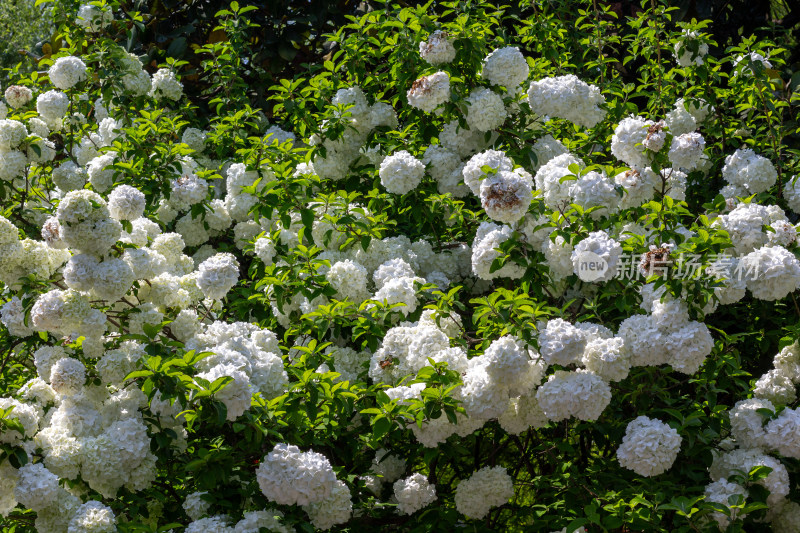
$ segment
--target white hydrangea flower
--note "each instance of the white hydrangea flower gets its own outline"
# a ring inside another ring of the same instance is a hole
[[[674,56],[679,65],[685,68],[694,65],[699,66],[704,64],[704,57],[708,54],[709,48],[707,43],[703,42],[699,42],[699,35],[695,30],[684,29],[681,37],[674,47]],[[696,46],[696,51],[691,50]]]
[[[468,106],[466,113],[466,120],[470,130],[475,130],[479,132],[485,132],[490,131],[499,127],[504,123],[507,116],[507,112],[502,99],[499,95],[490,89],[483,87],[473,90],[465,100]]]
[[[456,51],[447,33],[441,30],[437,30],[430,34],[427,41],[422,41],[419,46],[419,52],[422,59],[434,66],[442,64],[450,63],[455,59]]]
[[[395,482],[393,486],[394,494],[398,502],[398,512],[402,514],[412,514],[435,501],[437,497],[435,487],[429,483],[426,477],[418,472],[408,477]]]
[[[395,194],[406,194],[418,186],[422,179],[425,169],[425,165],[405,150],[401,150],[387,157],[380,165],[379,174],[381,182],[388,192]]]
[[[390,453],[385,449],[380,449],[376,451],[375,459],[373,459],[371,471],[380,476],[380,482],[393,483],[401,477],[405,473],[406,467],[406,461],[402,458]]]
[[[50,384],[57,394],[67,396],[71,396],[77,394],[83,387],[85,380],[85,375],[86,367],[78,360],[73,358],[65,357],[55,362],[51,368],[49,378]]]
[[[680,450],[682,439],[676,430],[661,421],[644,416],[640,416],[628,424],[622,443],[616,452],[620,465],[646,477],[658,475],[671,468]]]
[[[633,168],[647,168],[650,164],[650,157],[646,152],[643,144],[647,137],[649,129],[655,125],[653,121],[645,119],[641,117],[631,115],[620,122],[615,129],[611,143],[611,151],[613,156]]]
[[[800,522],[800,504],[792,501],[787,501],[773,517],[770,523],[773,533],[797,533]]]
[[[153,75],[152,82],[152,87],[149,94],[157,99],[166,98],[177,102],[182,97],[183,91],[183,87],[182,83],[178,81],[174,72],[166,68],[161,68]]]
[[[27,129],[23,123],[16,120],[4,119],[0,121],[0,151],[9,151],[17,148],[28,135]]]
[[[497,248],[511,237],[513,230],[510,226],[493,224],[489,222],[483,222],[479,227],[472,248],[472,271],[479,279],[490,280],[500,277],[505,277],[513,279],[521,278],[524,274],[524,268],[512,261],[508,261],[498,270],[490,272],[492,263],[501,255]]]
[[[766,399],[777,405],[788,405],[794,402],[797,398],[795,386],[791,378],[778,369],[773,369],[764,374],[757,380],[753,389],[753,397]]]
[[[800,459],[800,410],[787,408],[780,413],[777,418],[769,421],[764,431],[764,437],[763,442],[767,448],[775,451],[783,456]]]
[[[567,419],[573,416],[581,420],[591,421],[597,419],[611,400],[611,391],[609,385],[600,377],[592,373],[583,371],[571,372],[560,370],[550,376],[547,382],[540,386],[537,390],[536,397],[539,404],[548,419],[555,422]]]
[[[196,281],[197,285],[203,293],[206,298],[217,300],[221,300],[237,282],[239,277],[239,263],[233,255],[229,253],[218,253],[202,262],[198,269],[199,275]]]
[[[488,80],[490,84],[505,87],[510,92],[514,91],[521,83],[527,79],[530,70],[526,60],[517,47],[506,47],[493,50],[483,61],[482,78]]]
[[[509,224],[517,221],[524,216],[533,199],[532,190],[532,180],[530,175],[524,176],[517,172],[500,171],[483,180],[480,185],[480,196],[482,206],[490,218],[499,222]]]
[[[696,169],[700,164],[705,144],[704,138],[698,133],[687,133],[674,137],[668,155],[670,161],[675,168],[682,168],[688,171]]]
[[[68,524],[67,533],[112,533],[117,531],[116,524],[116,518],[111,508],[97,501],[92,500],[81,505],[76,512]]]
[[[580,278],[582,270],[586,267],[587,261],[596,259],[598,257],[605,262],[606,270],[599,276],[592,276],[592,280],[587,278],[587,281],[609,281],[616,275],[617,265],[622,254],[622,246],[608,235],[605,231],[592,232],[575,246],[571,257],[574,271]]]
[[[573,173],[568,167],[574,164],[583,169],[584,164],[581,160],[569,153],[564,153],[553,158],[539,168],[535,176],[536,188],[542,191],[544,202],[546,206],[554,210],[562,208],[571,203],[571,196],[570,191],[572,187],[572,182],[568,181],[561,182],[561,179],[566,176],[573,175]]]
[[[360,264],[349,259],[334,263],[326,274],[326,278],[334,289],[336,289],[338,297],[343,300],[348,299],[355,303],[359,303],[370,297],[367,287],[368,274],[366,269]]]
[[[757,154],[750,148],[737,149],[734,154],[727,156],[722,171],[723,179],[730,184],[744,188],[751,194],[764,192],[770,189],[777,181],[777,171],[771,161]]]
[[[711,479],[716,481],[722,478],[729,478],[734,475],[743,472],[748,472],[757,466],[767,466],[773,470],[764,478],[756,482],[772,493],[767,498],[767,505],[774,506],[782,502],[790,491],[788,470],[779,460],[765,454],[759,449],[740,448],[714,456],[709,472]]]
[[[796,342],[783,348],[773,359],[773,366],[782,373],[790,378],[795,383],[800,383],[800,343]]]
[[[296,446],[279,442],[264,458],[256,471],[257,479],[262,492],[268,499],[282,505],[306,505],[323,501],[330,496],[338,481],[328,460],[322,455],[313,451],[303,452]]]
[[[459,513],[470,518],[479,520],[485,517],[491,509],[506,504],[514,495],[513,480],[504,467],[498,466],[490,467],[486,466],[475,472],[468,479],[460,481],[457,486],[454,500]]]
[[[463,176],[464,182],[476,196],[480,196],[482,183],[489,175],[482,168],[487,166],[495,170],[495,172],[508,171],[510,172],[513,168],[513,162],[501,151],[491,150],[487,150],[471,157],[464,166],[461,172]]]
[[[53,90],[41,94],[37,97],[37,101],[36,105],[38,114],[49,124],[57,122],[64,117],[69,108],[70,101],[68,96],[62,92]]]
[[[5,101],[14,109],[18,109],[28,104],[32,99],[33,94],[30,88],[18,85],[12,85],[6,88],[4,95]],[[6,117],[0,117],[0,119],[4,119]]]
[[[84,62],[79,58],[74,56],[65,56],[57,59],[51,66],[48,72],[50,80],[57,88],[65,91],[73,87],[78,83],[87,79],[86,66]]]
[[[308,514],[311,522],[315,528],[322,530],[327,530],[335,525],[346,523],[350,518],[352,514],[352,503],[350,491],[346,484],[341,481],[337,481],[332,490],[330,496],[320,501],[313,502],[305,506],[304,509]]]
[[[109,194],[108,201],[108,206],[111,217],[117,220],[127,220],[131,221],[140,218],[143,214],[146,202],[145,195],[137,189],[128,185],[119,185]]]
[[[201,497],[208,494],[206,491],[201,492],[197,491],[192,493],[187,496],[182,505],[183,508],[187,515],[194,521],[198,520],[208,513],[211,505],[210,503]]]
[[[438,107],[446,102],[450,100],[450,80],[449,76],[446,72],[440,71],[433,74],[417,79],[408,91],[406,95],[409,103],[412,107],[417,108],[427,113],[434,112]]]
[[[755,298],[768,301],[775,301],[783,298],[800,287],[800,262],[791,252],[780,246],[765,246],[746,255],[740,259],[740,265],[744,272],[747,289],[752,293]]]
[[[666,125],[670,132],[675,137],[694,132],[697,128],[697,122],[694,116],[685,106],[681,104],[681,100],[676,102],[674,109],[667,113],[665,120]]]
[[[739,446],[746,448],[760,448],[764,446],[764,442],[765,432],[763,428],[763,424],[765,419],[758,411],[760,409],[766,409],[772,412],[776,410],[770,400],[755,398],[738,401],[730,410],[728,414],[731,425],[731,434]]]
[[[593,338],[588,340],[581,361],[588,370],[598,375],[608,382],[620,381],[626,378],[630,369],[630,355],[624,345],[624,340],[620,336],[610,338]]]
[[[605,173],[590,171],[580,177],[577,181],[573,181],[569,189],[569,193],[574,203],[587,210],[594,207],[600,207],[589,214],[592,218],[596,220],[608,215],[617,211],[620,198],[612,181],[608,179]]]
[[[51,472],[41,463],[31,463],[29,462],[21,467],[18,472],[18,480],[14,492],[15,499],[24,506],[35,511],[41,511],[48,507],[56,498],[60,488],[58,484],[59,478]]]
[[[725,478],[722,478],[707,485],[705,489],[705,501],[729,506],[730,502],[729,498],[735,495],[741,496],[743,500],[747,498],[749,493],[745,488],[736,483],[730,482]],[[711,515],[722,531],[730,524],[731,519],[736,519],[741,517],[741,509],[732,510],[730,517],[723,513],[715,510]]]
[[[592,128],[604,118],[606,111],[599,107],[606,102],[598,87],[583,82],[574,75],[569,75],[554,77],[532,82],[528,91],[528,100],[533,112],[541,116],[545,116],[563,118],[581,126]]]

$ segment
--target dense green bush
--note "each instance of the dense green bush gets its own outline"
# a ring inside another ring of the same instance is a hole
[[[800,381],[800,265],[796,227],[800,202],[796,85],[790,51],[765,38],[774,28],[735,43],[715,42],[707,21],[674,19],[686,11],[648,0],[626,17],[601,2],[542,3],[440,2],[414,6],[331,4],[304,22],[331,24],[331,33],[274,34],[278,49],[252,36],[273,27],[284,4],[55,3],[52,50],[29,75],[11,68],[0,123],[0,410],[0,504],[5,532],[147,531],[445,531],[800,531],[800,423],[796,386]],[[320,6],[313,2],[287,14],[303,19]],[[280,47],[293,42],[304,65]],[[195,30],[175,29],[177,19]]]

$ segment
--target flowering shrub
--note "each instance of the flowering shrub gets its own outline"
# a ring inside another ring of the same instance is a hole
[[[154,69],[113,39],[125,24],[132,35],[143,18],[111,2],[64,7],[63,46],[28,76],[13,72],[0,105],[0,511],[10,530],[55,533],[134,531],[232,532],[341,530],[474,531],[798,531],[800,336],[798,218],[796,80],[783,60],[784,50],[750,37],[722,51],[699,23],[671,24],[671,9],[650,1],[622,34],[608,30],[613,11],[595,6],[570,28],[549,8],[519,19],[488,3],[442,2],[443,11],[429,14],[424,7],[371,10],[329,37],[338,49],[304,74],[270,87],[271,110],[247,105],[243,36],[253,7],[234,3],[216,15],[226,39],[198,48],[204,75],[218,79],[206,96],[215,115],[201,115],[182,87],[197,72],[168,56]],[[553,38],[575,36],[573,44],[552,49]],[[622,71],[636,67],[640,79],[627,84]]]

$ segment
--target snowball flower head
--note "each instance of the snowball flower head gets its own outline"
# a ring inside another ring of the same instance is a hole
[[[597,375],[583,371],[569,372],[559,370],[550,376],[549,380],[537,389],[536,397],[539,404],[548,419],[555,421],[563,420],[573,416],[581,420],[596,420],[611,400],[611,391],[609,385]]]
[[[441,30],[437,30],[429,35],[428,40],[420,43],[419,48],[419,52],[422,59],[432,65],[437,65],[449,63],[453,61],[456,55],[456,51],[447,33]]]
[[[649,477],[663,473],[671,467],[675,460],[680,449],[682,440],[677,431],[665,423],[645,416],[641,416],[628,424],[623,441],[617,452],[617,457],[621,466],[632,470],[642,476]]]
[[[170,69],[162,68],[157,71],[153,76],[152,83],[151,95],[158,99],[166,98],[175,101],[180,100],[183,93],[183,85],[178,81],[174,72]]]
[[[379,173],[381,182],[388,192],[395,194],[406,194],[418,186],[421,181],[425,171],[425,165],[420,161],[411,155],[408,151],[403,150],[386,157],[380,166]]]
[[[505,121],[507,114],[505,106],[501,97],[490,89],[486,88],[478,88],[471,93],[465,100],[468,105],[466,118],[469,128],[482,132],[486,132],[495,129],[502,125]]]
[[[406,478],[396,481],[393,486],[394,494],[398,502],[398,513],[411,515],[436,500],[436,493],[435,486],[431,485],[425,476],[419,473],[416,473]]]
[[[59,57],[50,68],[48,72],[50,80],[57,88],[65,91],[73,87],[78,83],[87,79],[86,66],[84,62],[79,58],[74,56]]]
[[[764,246],[742,257],[739,263],[744,274],[747,288],[755,298],[768,301],[775,301],[783,298],[800,287],[800,262],[791,252],[780,246]]]
[[[765,192],[777,182],[777,171],[771,161],[756,154],[751,148],[743,148],[726,157],[722,172],[723,179],[732,185],[744,188],[751,194]]]
[[[513,480],[508,474],[505,468],[499,466],[491,467],[487,466],[475,472],[467,479],[460,482],[456,488],[455,499],[456,508],[462,515],[475,519],[483,519],[492,508],[504,505],[514,496]]]
[[[143,214],[146,202],[145,195],[137,189],[128,185],[120,185],[113,190],[109,195],[108,200],[108,205],[110,216],[117,220],[127,220],[131,221],[140,218]]]
[[[484,60],[482,74],[483,79],[488,80],[492,85],[503,86],[512,91],[527,79],[530,70],[524,57],[517,47],[506,47],[493,50]]]
[[[532,110],[536,115],[562,118],[568,120],[578,125],[589,128],[593,127],[604,118],[606,111],[598,107],[606,101],[598,87],[585,83],[572,74],[563,76],[554,77],[532,82],[528,90],[528,100]]]
[[[690,171],[696,169],[701,162],[705,141],[703,137],[698,133],[685,133],[685,134],[674,137],[668,155],[670,161],[675,168],[681,168]]]
[[[520,220],[525,214],[533,199],[532,190],[532,180],[529,175],[525,176],[515,172],[502,171],[490,176],[481,182],[480,191],[481,203],[488,216],[496,221],[509,224]]]
[[[239,264],[235,257],[229,253],[218,253],[202,262],[198,270],[199,274],[196,281],[198,287],[206,298],[217,300],[221,300],[238,281],[239,273]]]
[[[85,379],[85,366],[79,360],[67,357],[57,361],[50,369],[50,385],[58,394],[66,396],[71,396],[79,392],[83,386]]]
[[[270,453],[266,455],[256,471],[257,479],[262,492],[268,499],[282,505],[308,505],[312,503],[319,502],[330,496],[331,492],[338,481],[327,458],[320,454],[312,451],[302,453],[297,446],[282,443],[278,443]]]
[[[32,92],[30,88],[17,85],[11,85],[5,90],[4,96],[7,103],[14,109],[18,109],[30,102],[32,98]]]
[[[449,76],[446,72],[441,71],[418,79],[413,83],[411,88],[407,92],[407,98],[410,105],[423,111],[428,113],[432,112],[438,107],[450,99],[450,80]]]
[[[92,500],[80,506],[71,520],[68,525],[67,533],[112,533],[117,531],[116,524],[116,518],[111,508],[97,501]]]

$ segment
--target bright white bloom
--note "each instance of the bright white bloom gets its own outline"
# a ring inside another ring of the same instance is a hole
[[[773,358],[773,364],[774,368],[790,378],[795,383],[800,383],[800,345],[796,340],[795,343],[785,347]]]
[[[239,264],[235,257],[229,253],[218,253],[202,262],[198,269],[199,275],[196,282],[198,286],[206,298],[217,300],[221,300],[237,282],[239,277]]]
[[[594,207],[600,207],[589,214],[592,218],[596,220],[617,211],[620,197],[612,181],[608,179],[605,173],[590,171],[580,177],[577,181],[567,182],[572,184],[569,190],[570,195],[574,203],[587,210]]]
[[[10,106],[14,109],[19,109],[31,101],[32,97],[32,92],[30,88],[24,86],[14,85],[10,85],[6,90],[4,94],[5,99],[9,106]],[[1,119],[6,117],[0,117]]]
[[[791,378],[778,369],[773,369],[764,374],[757,380],[753,389],[753,395],[757,398],[764,398],[776,405],[787,405],[793,403],[797,397],[795,386]]]
[[[509,224],[515,222],[523,217],[532,201],[532,180],[529,176],[523,176],[515,172],[501,171],[496,174],[490,176],[482,181],[480,187],[481,204],[489,217],[496,221]]]
[[[640,416],[628,424],[623,441],[617,452],[617,457],[621,466],[632,470],[638,474],[647,477],[658,475],[669,469],[674,462],[681,447],[682,439],[676,430],[661,421],[644,416]]]
[[[92,500],[80,506],[71,520],[68,525],[67,533],[113,533],[117,531],[116,524],[116,518],[111,508],[97,501]]]
[[[498,128],[504,123],[507,116],[507,112],[505,106],[501,97],[490,89],[484,87],[473,90],[465,100],[468,106],[466,117],[467,123],[470,129],[485,132]]]
[[[511,171],[513,167],[513,162],[501,151],[491,150],[487,150],[471,157],[462,170],[464,182],[476,196],[480,196],[482,183],[489,175],[482,168],[487,166],[491,168],[496,172],[505,171]]]
[[[472,248],[472,272],[481,279],[490,280],[499,277],[505,277],[513,279],[522,278],[525,269],[512,261],[507,261],[500,269],[490,272],[492,264],[501,254],[497,249],[512,236],[513,230],[510,226],[493,224],[489,222],[483,222],[479,227]]]
[[[704,138],[698,133],[688,133],[674,137],[668,155],[670,161],[675,168],[682,168],[688,171],[696,169],[700,164],[705,144]]]
[[[771,161],[756,154],[751,148],[743,148],[737,150],[734,154],[727,156],[722,171],[723,179],[730,184],[744,188],[751,194],[765,192],[777,182],[777,171]]]
[[[388,281],[374,294],[373,299],[380,301],[385,301],[389,304],[403,303],[404,304],[396,309],[406,316],[415,311],[419,303],[416,294],[414,286],[416,282],[423,283],[426,281],[422,278],[414,277],[400,277]]]
[[[626,378],[630,369],[630,355],[625,348],[623,339],[619,337],[607,338],[593,338],[588,341],[582,357],[582,362],[587,369],[608,381],[620,381]]]
[[[367,287],[367,269],[358,263],[348,259],[334,263],[326,274],[327,279],[333,288],[337,290],[337,297],[343,300],[348,299],[358,304],[370,296]]]
[[[68,110],[70,101],[68,96],[61,91],[51,90],[39,95],[37,99],[37,110],[39,114],[47,123],[56,122],[65,116]]]
[[[352,504],[350,491],[346,484],[341,481],[337,481],[332,490],[330,496],[321,501],[313,502],[303,507],[308,514],[311,522],[315,528],[322,530],[327,530],[335,525],[346,523],[350,518],[352,514]]]
[[[775,301],[783,298],[800,287],[800,262],[791,252],[780,246],[765,246],[748,254],[740,259],[740,265],[744,273],[746,286],[755,298],[768,301]]]
[[[59,360],[51,367],[50,371],[49,380],[52,387],[59,395],[70,396],[78,393],[81,389],[85,381],[85,366],[79,360],[72,358],[66,357]]]
[[[459,513],[473,519],[481,519],[486,516],[491,509],[505,504],[514,496],[513,480],[504,467],[497,466],[493,467],[486,466],[475,472],[468,479],[460,481],[457,486],[454,500]]]
[[[88,190],[75,190],[66,194],[59,204],[56,215],[61,226],[61,238],[72,250],[99,256],[107,252],[119,239],[121,232],[121,226],[119,222],[111,218],[105,200],[96,193]]]
[[[456,55],[456,51],[447,33],[440,30],[437,30],[429,35],[428,40],[420,43],[419,48],[419,52],[422,59],[432,65],[437,65],[449,63],[453,61]]]
[[[419,473],[416,473],[406,478],[396,481],[393,486],[394,494],[398,502],[398,512],[402,514],[411,514],[425,507],[437,499],[435,486],[431,485],[425,476]]]
[[[338,481],[327,458],[313,451],[303,452],[296,446],[283,443],[279,443],[266,455],[256,471],[257,479],[262,492],[268,499],[282,505],[307,505],[324,500],[330,496]]]
[[[134,220],[140,218],[143,214],[146,202],[145,195],[137,189],[128,185],[119,185],[109,194],[108,201],[108,206],[111,217],[117,220]]]
[[[406,465],[406,460],[391,453],[384,449],[378,449],[373,461],[371,471],[380,476],[380,481],[385,482],[392,483],[399,479],[405,473]]]
[[[616,275],[617,265],[622,254],[622,246],[603,231],[592,232],[575,246],[571,257],[574,271],[578,276],[587,281],[609,281]],[[598,270],[587,274],[585,269],[591,264],[596,265],[597,258],[606,265],[606,269],[601,276]]]
[[[109,25],[113,20],[113,15],[110,6],[98,6],[90,4],[84,4],[80,6],[77,16],[76,24],[85,28],[90,31],[96,32]]]
[[[728,413],[731,425],[731,434],[739,446],[745,448],[760,448],[764,446],[765,431],[762,427],[765,419],[758,411],[760,409],[765,409],[771,412],[775,412],[775,407],[769,400],[756,398],[739,401],[732,407]]]
[[[29,462],[20,468],[18,472],[19,477],[14,491],[15,499],[20,502],[23,506],[38,512],[46,508],[55,500],[60,487],[58,484],[59,478],[51,472],[41,463],[31,463]]]
[[[770,420],[765,429],[763,443],[770,449],[775,451],[783,456],[800,459],[800,410],[787,408],[780,413],[777,418]]]
[[[592,128],[604,118],[606,111],[598,107],[606,102],[598,87],[585,83],[572,74],[563,76],[550,78],[532,82],[528,91],[528,99],[532,110],[536,115],[563,118],[581,126]]]
[[[752,52],[746,56],[740,55],[735,58],[733,64],[733,75],[738,76],[740,72],[749,75],[755,74],[751,68],[751,64],[760,63],[763,69],[772,69],[773,65],[762,55],[756,52]]]
[[[28,131],[23,123],[16,120],[4,119],[0,121],[0,151],[8,151],[17,148],[28,135]]]
[[[717,481],[713,482],[706,486],[705,491],[705,500],[708,502],[721,504],[726,506],[730,506],[730,497],[737,495],[741,497],[743,502],[748,497],[749,493],[745,488],[736,483],[730,482],[725,478],[722,478]],[[712,518],[716,521],[722,531],[727,527],[732,519],[741,518],[741,509],[732,510],[730,518],[721,512],[715,511],[711,514]]]
[[[427,113],[434,112],[438,106],[450,100],[450,80],[449,76],[446,72],[440,71],[418,79],[413,83],[411,88],[407,92],[407,98],[410,105]]]
[[[556,422],[567,419],[573,416],[581,420],[596,420],[611,400],[611,391],[609,385],[601,378],[595,374],[583,371],[571,372],[559,370],[549,377],[548,381],[539,387],[536,394],[537,401],[548,419]]]
[[[699,66],[704,64],[704,57],[708,54],[709,48],[707,43],[703,42],[699,42],[699,36],[696,31],[685,29],[682,33],[682,38],[675,44],[674,51],[674,55],[679,65],[684,68],[693,65]]]
[[[579,362],[586,346],[586,338],[580,329],[559,317],[548,321],[545,328],[540,331],[538,341],[541,355],[548,364],[557,364],[563,366]]]
[[[65,91],[73,87],[78,83],[87,79],[86,66],[84,62],[79,58],[74,56],[59,57],[49,69],[48,73],[50,80],[57,88]]]
[[[514,91],[521,83],[527,79],[530,70],[526,60],[517,47],[506,47],[504,48],[494,49],[484,60],[482,72],[482,78],[487,80],[493,85],[497,85],[505,87],[510,92]]]
[[[178,81],[174,72],[169,69],[163,68],[157,71],[153,76],[152,81],[152,88],[150,92],[152,96],[158,99],[166,98],[175,101],[179,101],[183,93],[183,85]]]
[[[643,144],[647,137],[650,129],[656,124],[652,121],[640,117],[631,115],[620,122],[615,129],[611,143],[611,151],[613,156],[633,168],[645,168],[650,166],[650,157],[646,152]]]
[[[773,470],[764,478],[756,482],[772,493],[767,497],[767,504],[773,506],[781,502],[788,494],[790,489],[788,472],[785,466],[778,460],[765,454],[759,449],[752,449],[740,448],[732,451],[715,456],[709,471],[711,479],[716,481],[722,478],[729,478],[734,475],[742,472],[748,472],[757,466],[767,466]]]
[[[574,181],[560,181],[566,176],[575,175],[568,167],[574,165],[582,169],[584,165],[582,161],[571,154],[565,153],[553,158],[541,167],[540,167],[535,176],[536,188],[542,191],[545,205],[553,210],[562,208],[571,203],[571,196],[570,191]]]
[[[381,182],[388,192],[395,194],[406,194],[418,186],[421,181],[425,171],[425,165],[404,149],[385,158],[380,166],[379,173]]]
[[[555,157],[569,152],[567,148],[558,140],[548,134],[536,141],[533,147],[533,151],[536,156],[536,166],[531,170],[536,171],[542,166]]]

